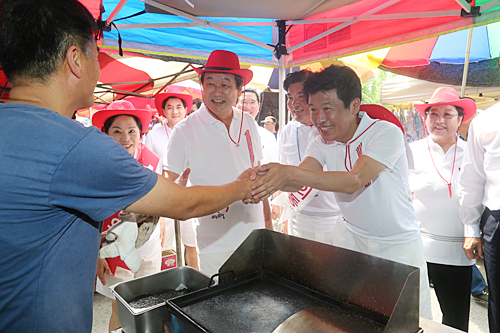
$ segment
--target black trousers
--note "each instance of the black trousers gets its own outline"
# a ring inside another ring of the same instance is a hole
[[[429,280],[433,283],[435,292],[440,305],[441,312],[443,313],[442,322],[445,325],[467,332],[469,323],[470,301],[472,274],[472,266],[456,266],[431,263],[427,262]]]
[[[481,218],[480,224],[484,241],[484,256],[485,268],[488,285],[489,296],[488,311],[488,317],[490,333],[500,333],[500,261],[500,232],[499,228],[500,214],[500,210],[492,211],[486,208]]]

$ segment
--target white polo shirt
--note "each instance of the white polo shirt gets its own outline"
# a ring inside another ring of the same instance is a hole
[[[235,180],[245,170],[258,164],[263,158],[260,140],[254,120],[250,115],[233,107],[233,117],[229,130],[231,137],[238,145],[231,141],[226,126],[210,114],[203,104],[200,109],[176,125],[169,140],[164,160],[164,169],[180,174],[188,167],[192,170],[188,179],[194,185],[206,185],[210,186],[226,184]],[[199,218],[199,224],[197,228],[197,240],[200,254],[220,253],[234,251],[254,229],[264,228],[264,220],[262,203],[255,205],[251,204],[245,205],[240,201],[233,204],[217,213]]]
[[[278,144],[274,135],[266,129],[260,126],[256,122],[256,126],[258,131],[262,146],[263,156],[263,160],[261,161],[261,165],[273,162],[275,163],[279,163],[279,153]]]
[[[152,129],[146,136],[145,143],[143,143],[159,157],[159,161],[157,170],[161,174],[163,171],[163,162],[164,156],[169,138],[172,133],[172,129],[166,125],[159,126]]]
[[[313,233],[331,232],[337,220],[340,210],[335,198],[333,192],[319,191],[316,197],[299,213],[293,218],[292,225],[297,229]],[[280,131],[279,142],[280,162],[281,164],[298,166],[304,158],[306,153],[306,149],[310,142],[319,134],[317,130],[314,126],[308,126],[296,121],[292,121],[286,125],[282,131]]]
[[[466,145],[465,141],[458,139],[455,162],[454,164],[455,145],[451,146],[445,154],[439,143],[435,143],[430,136],[424,139],[410,143],[410,147],[413,154],[414,164],[414,169],[409,171],[409,182],[412,193],[415,212],[421,232],[426,261],[439,264],[461,266],[471,266],[475,261],[467,257],[462,246],[464,238],[464,229],[459,216],[458,187],[458,180]],[[439,174],[449,183],[454,163],[452,186],[452,198],[450,198],[448,186]]]
[[[349,171],[361,155],[365,155],[385,165],[385,169],[370,182],[353,194],[334,193],[343,216],[342,221],[347,229],[357,235],[383,243],[394,244],[400,244],[412,242],[420,237],[420,233],[412,205],[408,181],[408,170],[403,133],[397,126],[386,121],[376,121],[360,111],[361,121],[352,139],[346,144],[336,142],[325,144],[320,136],[316,137],[307,148],[306,155],[316,159],[322,166],[326,165],[329,171]]]

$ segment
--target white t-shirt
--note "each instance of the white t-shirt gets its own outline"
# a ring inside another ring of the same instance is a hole
[[[335,198],[333,192],[323,191],[319,191],[316,197],[299,213],[295,216],[291,222],[294,228],[313,233],[330,232],[337,220],[340,210]],[[298,166],[305,156],[307,147],[312,140],[319,134],[317,130],[314,126],[308,126],[296,121],[287,124],[280,133],[279,140],[280,162],[281,164]]]
[[[209,186],[226,184],[235,180],[245,170],[258,164],[263,157],[260,140],[254,120],[249,114],[243,112],[233,107],[233,118],[229,129],[231,140],[226,127],[222,122],[213,117],[203,105],[200,109],[176,125],[169,140],[164,160],[164,169],[179,174],[188,166],[191,170],[189,180],[194,185],[205,185]],[[217,213],[199,218],[199,224],[196,231],[199,250],[200,254],[218,253],[234,251],[254,229],[264,228],[264,220],[262,203],[255,205],[245,205],[240,201],[233,204]]]
[[[464,238],[464,229],[459,216],[458,187],[458,179],[466,144],[463,140],[458,139],[452,185],[452,198],[450,198],[448,187],[439,174],[448,182],[451,178],[451,172],[453,167],[455,152],[455,144],[445,154],[442,148],[429,137],[409,144],[414,157],[414,170],[409,170],[409,182],[412,193],[415,212],[421,231],[426,261],[439,264],[462,266],[471,266],[476,261],[468,259],[462,246]]]
[[[352,139],[346,144],[335,142],[325,144],[318,135],[307,148],[306,155],[316,159],[322,166],[326,165],[329,171],[349,171],[361,155],[365,155],[385,165],[387,167],[371,181],[353,194],[334,193],[343,216],[342,221],[349,230],[357,235],[383,243],[396,244],[408,243],[419,238],[420,233],[414,212],[408,182],[408,170],[403,133],[397,126],[386,121],[376,121],[360,111],[361,121]]]
[[[156,127],[151,130],[146,136],[145,143],[143,143],[159,157],[159,161],[157,169],[158,173],[162,174],[163,170],[163,160],[169,138],[173,130],[165,124],[166,125]]]
[[[273,162],[279,163],[279,155],[278,144],[274,135],[265,128],[261,127],[256,124],[256,125],[261,142],[262,143],[263,159],[260,164],[265,164]]]

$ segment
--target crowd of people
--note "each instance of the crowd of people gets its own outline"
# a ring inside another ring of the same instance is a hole
[[[465,133],[459,129],[476,115],[476,103],[470,99],[460,98],[453,88],[439,87],[427,103],[414,105],[424,121],[428,137],[408,145],[400,123],[392,121],[384,107],[362,104],[361,80],[351,68],[333,65],[318,72],[303,70],[289,74],[284,82],[288,108],[294,120],[276,132],[276,117],[266,116],[259,126],[256,120],[261,110],[261,94],[248,86],[253,76],[252,70],[241,68],[237,54],[221,50],[212,51],[204,68],[193,67],[199,76],[203,99],[196,101],[186,93],[170,91],[155,96],[159,124],[148,132],[152,113],[137,109],[128,101],[117,101],[92,116],[92,127],[85,127],[72,119],[76,111],[92,105],[94,88],[100,75],[96,38],[100,32],[90,12],[76,0],[30,1],[1,0],[0,11],[0,63],[11,85],[10,100],[0,104],[1,139],[4,144],[0,156],[0,244],[2,273],[0,277],[0,332],[91,332],[92,320],[92,297],[97,275],[96,291],[112,298],[107,286],[160,271],[162,247],[171,246],[173,219],[183,220],[181,233],[186,252],[186,264],[212,276],[254,229],[265,228],[403,263],[420,268],[420,316],[432,319],[429,284],[434,287],[443,315],[443,324],[468,332],[475,259],[484,258],[489,291],[488,312],[490,332],[500,332],[499,288],[500,136],[496,121],[500,116],[500,103],[475,117]],[[120,327],[114,300],[108,330]]]

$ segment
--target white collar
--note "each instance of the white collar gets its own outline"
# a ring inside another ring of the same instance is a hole
[[[198,111],[201,119],[206,125],[211,125],[217,122],[219,120],[213,116],[208,110],[204,104],[202,104],[202,105]],[[234,107],[232,107],[233,115],[233,120],[241,120],[242,115],[242,111]],[[232,121],[231,124],[233,123]]]

